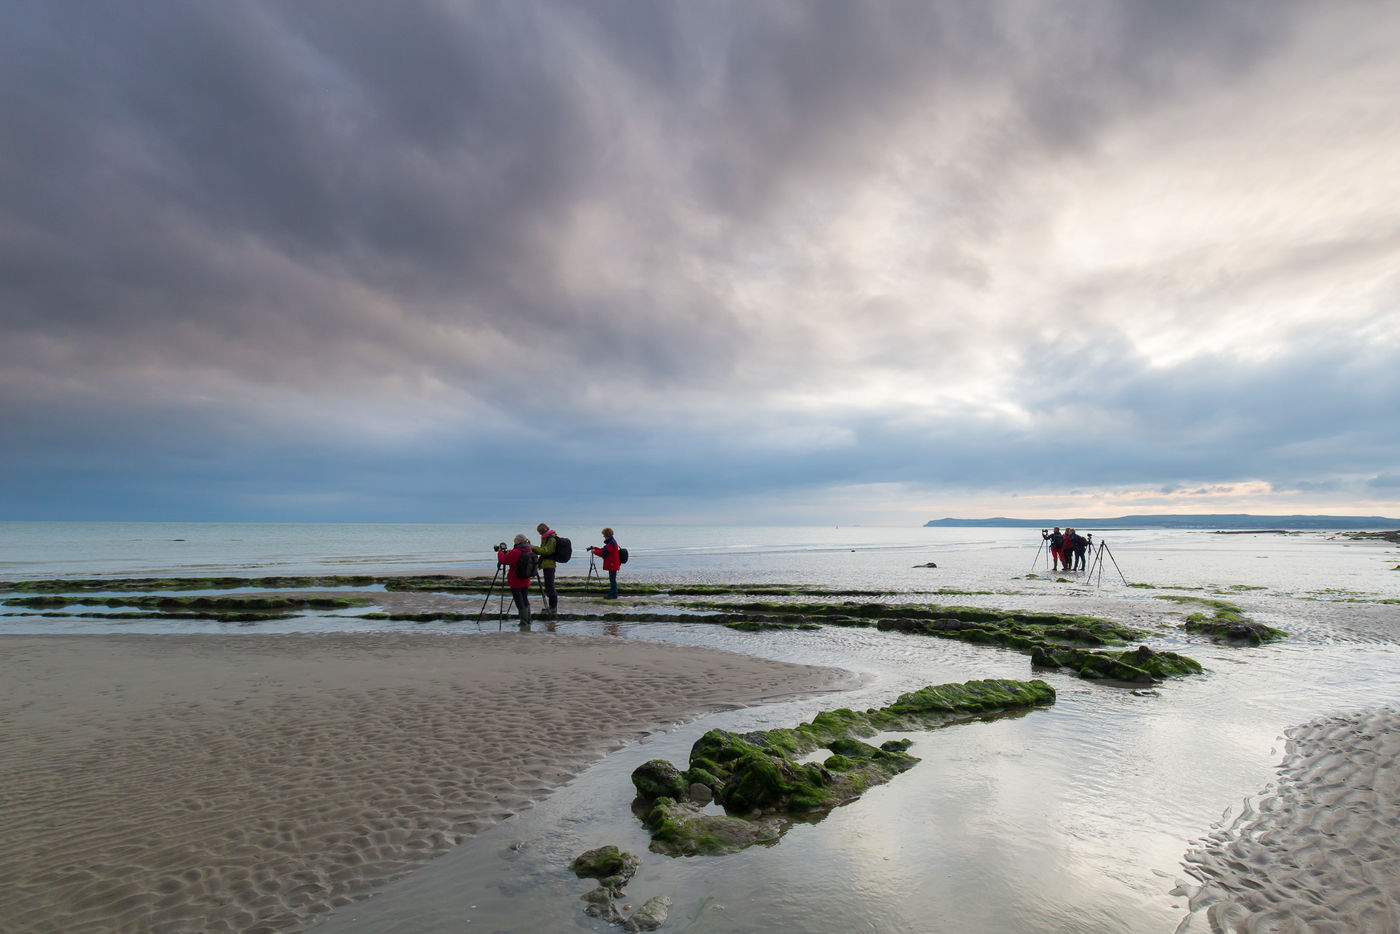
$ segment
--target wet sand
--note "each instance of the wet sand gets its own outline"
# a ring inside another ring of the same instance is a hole
[[[1400,932],[1400,744],[1400,710],[1388,707],[1316,720],[1288,731],[1288,749],[1278,782],[1229,825],[1199,842],[1187,855],[1187,866],[1201,885],[1188,887],[1191,912],[1177,932]]]
[[[608,751],[661,726],[717,709],[849,686],[854,677],[838,670],[774,662],[720,651],[598,637],[493,632],[487,635],[389,634],[0,636],[0,906],[6,930],[21,932],[267,932],[289,930],[361,897],[541,797]]]

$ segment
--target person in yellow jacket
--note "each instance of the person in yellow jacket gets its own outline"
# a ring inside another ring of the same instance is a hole
[[[558,599],[555,584],[557,562],[554,557],[558,543],[558,533],[542,522],[536,527],[542,539],[540,545],[533,546],[533,551],[541,557],[540,565],[543,575],[545,596],[548,602],[547,613],[552,616],[557,613]]]

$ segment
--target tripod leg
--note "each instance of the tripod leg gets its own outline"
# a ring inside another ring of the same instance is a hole
[[[1128,583],[1125,578],[1116,562],[1116,558],[1112,555],[1111,551],[1107,551],[1106,545],[1102,549],[1108,552],[1109,559],[1113,561],[1115,568],[1120,575],[1120,578],[1126,586]]]
[[[1045,543],[1043,539],[1038,548],[1036,555],[1031,567],[1031,571],[1035,570],[1039,564],[1040,560],[1040,556],[1045,547]]]
[[[477,629],[480,629],[481,619],[488,604],[492,592],[495,588],[496,582],[500,577],[502,567],[498,565],[497,570],[488,589],[480,611],[476,620]]]

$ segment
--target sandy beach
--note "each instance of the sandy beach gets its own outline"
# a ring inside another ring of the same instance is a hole
[[[650,731],[714,709],[839,688],[853,679],[839,670],[773,662],[726,652],[597,636],[495,633],[486,635],[390,634],[3,636],[0,640],[0,872],[5,929],[18,932],[265,932],[289,930],[367,893],[543,796],[602,754]]]
[[[1288,750],[1276,785],[1264,791],[1234,822],[1196,843],[1186,861],[1200,884],[1183,890],[1190,898],[1191,913],[1177,932],[1249,931],[1290,932],[1320,931],[1392,932],[1400,930],[1400,768],[1400,709],[1384,707],[1316,720],[1288,731]]]

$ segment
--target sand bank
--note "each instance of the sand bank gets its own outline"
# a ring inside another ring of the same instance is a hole
[[[1288,731],[1288,750],[1277,782],[1232,823],[1203,840],[1188,853],[1188,866],[1202,885],[1189,887],[1191,913],[1178,928],[1178,932],[1391,932],[1400,931],[1400,745],[1400,711],[1389,707],[1317,720]]]
[[[660,725],[692,718],[704,711],[851,684],[845,672],[766,661],[725,652],[597,637],[495,633],[464,636],[409,634],[0,636],[0,907],[6,930],[84,932],[282,931],[359,897],[547,793],[601,754]]]

